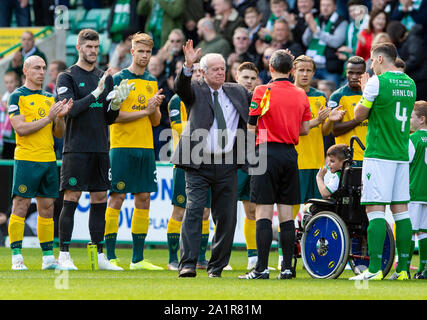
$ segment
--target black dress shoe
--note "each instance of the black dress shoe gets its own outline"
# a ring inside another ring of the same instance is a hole
[[[208,277],[211,278],[220,278],[221,276],[221,274],[213,273],[208,273]]]
[[[185,267],[180,270],[179,271],[178,277],[196,277],[196,270],[193,268],[189,267]]]

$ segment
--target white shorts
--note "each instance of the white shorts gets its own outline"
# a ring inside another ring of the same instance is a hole
[[[408,209],[413,231],[416,232],[427,232],[427,203],[422,203],[410,202],[408,205]]]
[[[409,163],[394,162],[392,161],[365,158],[363,161],[362,172],[362,188],[361,205],[378,205],[397,204],[408,203],[410,199],[409,188]]]

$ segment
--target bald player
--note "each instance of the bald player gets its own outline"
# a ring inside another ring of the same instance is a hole
[[[54,96],[43,90],[42,86],[46,72],[46,64],[43,59],[38,56],[31,56],[26,59],[23,65],[23,72],[26,77],[25,84],[12,93],[8,102],[8,110],[12,126],[16,132],[16,141],[13,188],[12,189],[13,203],[8,230],[10,239],[10,246],[12,250],[12,270],[27,270],[21,253],[25,222],[25,218],[32,198],[36,198],[38,214],[37,223],[37,234],[43,254],[42,263],[42,270],[55,269],[59,266],[53,254],[54,225],[53,218],[53,203],[59,195],[59,181],[53,137],[61,138],[65,130],[64,116],[69,112],[73,105],[72,99],[55,102]]]

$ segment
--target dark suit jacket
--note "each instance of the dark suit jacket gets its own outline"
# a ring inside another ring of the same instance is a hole
[[[211,93],[209,87],[204,80],[196,81],[191,81],[191,77],[185,76],[182,69],[175,80],[175,84],[174,89],[184,103],[186,107],[188,118],[187,124],[181,135],[180,140],[172,156],[171,162],[179,167],[186,168],[199,168],[200,164],[193,161],[187,152],[192,152],[193,148],[201,142],[202,138],[197,139],[197,134],[194,133],[196,129],[204,129],[209,131],[214,121],[214,111]],[[246,132],[251,94],[241,85],[234,83],[224,83],[222,87],[225,93],[231,101],[240,116],[238,127]],[[199,155],[203,155],[202,150],[200,150]],[[184,161],[190,158],[190,161]]]

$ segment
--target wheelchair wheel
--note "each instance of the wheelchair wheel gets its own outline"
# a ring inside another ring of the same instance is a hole
[[[314,215],[305,227],[304,233],[301,240],[301,252],[304,266],[311,277],[322,279],[333,279],[339,277],[345,267],[349,254],[350,240],[347,228],[343,220],[335,213],[328,211],[323,211]]]
[[[351,234],[351,245],[349,259],[349,263],[352,269],[355,274],[359,274],[369,267],[369,259],[366,229],[359,233],[355,232]],[[387,222],[386,227],[386,237],[384,243],[382,259],[382,269],[384,278],[388,274],[392,267],[394,261],[395,255],[395,243],[393,231]]]

